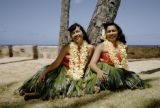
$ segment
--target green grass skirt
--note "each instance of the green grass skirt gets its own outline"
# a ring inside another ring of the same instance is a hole
[[[130,88],[128,89],[133,89],[140,88],[140,89],[144,88],[144,84],[142,80],[140,78],[135,72],[127,71],[128,70],[113,67],[103,62],[98,62],[97,64],[98,68],[99,68],[105,72],[106,73],[107,81],[103,82],[98,79],[95,72],[93,71],[89,68],[86,72],[85,77],[84,77],[87,82],[86,88],[86,92],[91,94],[95,92],[95,88],[98,87],[101,89],[99,90],[111,90],[115,91],[116,90]]]
[[[85,86],[85,83],[83,79],[76,81],[71,79],[67,77],[66,72],[66,68],[65,66],[61,66],[55,70],[51,72],[46,76],[45,81],[39,84],[36,83],[39,77],[47,66],[46,66],[41,69],[33,76],[28,80],[27,79],[19,89],[19,91],[22,91],[26,93],[35,92],[43,99],[45,100],[57,98],[72,97],[77,96],[81,96],[83,94]]]
[[[25,81],[21,87],[19,89],[20,93],[22,91],[25,93],[35,92],[36,93],[43,99],[45,100],[57,98],[72,97],[76,96],[80,96],[84,94],[91,94],[96,92],[98,87],[100,91],[101,90],[115,90],[123,88],[132,88],[130,89],[139,88],[143,88],[143,82],[136,73],[127,71],[127,70],[116,68],[113,67],[107,64],[102,62],[98,62],[97,65],[100,69],[101,69],[106,73],[107,81],[103,82],[100,81],[97,77],[95,72],[93,72],[89,67],[85,73],[83,78],[79,80],[76,81],[69,78],[66,74],[66,70],[65,66],[61,66],[55,70],[47,74],[45,81],[44,81],[39,84],[37,84],[37,81],[39,77],[46,68],[48,66],[46,66],[42,68],[34,75],[29,79]]]

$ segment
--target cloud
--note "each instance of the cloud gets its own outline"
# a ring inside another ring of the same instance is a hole
[[[77,4],[80,4],[83,0],[75,0],[76,5]]]

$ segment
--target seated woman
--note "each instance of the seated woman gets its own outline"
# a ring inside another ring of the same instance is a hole
[[[87,89],[87,92],[92,93],[96,91],[109,89],[110,90],[116,90],[122,88],[128,88],[132,89],[139,88],[143,88],[144,85],[143,82],[136,73],[132,72],[127,70],[128,66],[127,55],[127,51],[126,53],[127,47],[125,37],[121,29],[117,24],[113,23],[107,23],[103,24],[104,29],[103,30],[102,35],[104,42],[101,43],[96,46],[94,53],[90,62],[90,69],[87,70],[86,77],[85,77],[88,81],[86,89]]]
[[[44,100],[54,98],[59,98],[75,96],[79,96],[83,95],[83,92],[85,88],[84,83],[83,76],[84,78],[84,73],[86,66],[90,60],[93,50],[93,46],[89,44],[89,41],[87,35],[82,26],[76,23],[75,23],[68,29],[70,33],[70,36],[72,40],[70,43],[62,48],[58,56],[55,61],[51,64],[42,68],[34,75],[22,85],[19,89],[19,91],[20,95],[24,95],[24,99],[26,100],[36,98],[41,98]]]

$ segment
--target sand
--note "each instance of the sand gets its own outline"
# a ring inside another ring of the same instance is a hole
[[[0,59],[0,103],[9,102],[24,101],[23,98],[24,97],[19,96],[16,94],[14,94],[16,89],[27,79],[37,72],[37,70],[38,70],[44,66],[53,62],[55,60],[53,59],[42,59],[34,60],[30,58],[22,57],[15,57],[11,58],[4,58]],[[150,70],[159,69],[160,69],[160,59],[144,59],[140,60],[130,60],[129,65],[129,70],[134,71],[138,73],[142,72],[146,72]]]

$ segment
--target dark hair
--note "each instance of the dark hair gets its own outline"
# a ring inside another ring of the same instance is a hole
[[[78,27],[80,27],[81,32],[82,30],[83,36],[83,40],[86,40],[87,43],[91,43],[90,42],[88,38],[88,36],[84,29],[80,24],[76,23],[74,23],[74,24],[70,26],[68,30],[70,33],[74,31],[78,25]]]
[[[118,38],[117,39],[121,42],[125,44],[126,44],[125,35],[123,33],[122,29],[119,27],[121,26],[119,26],[115,23],[113,22],[109,22],[111,23],[104,23],[103,26],[106,30],[108,26],[114,25],[118,31]]]

